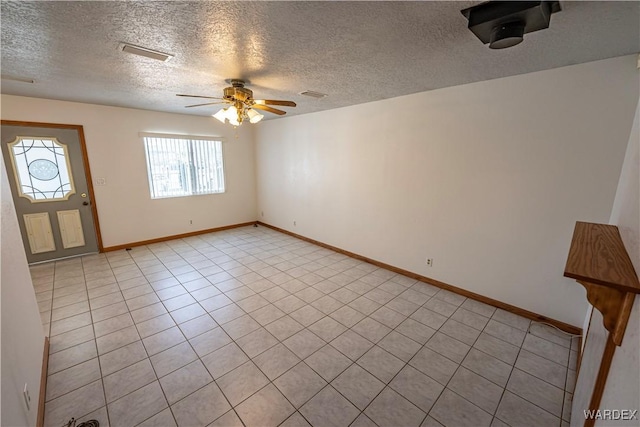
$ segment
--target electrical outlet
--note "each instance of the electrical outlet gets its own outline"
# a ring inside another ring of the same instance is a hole
[[[190,218],[189,222],[191,226],[193,223],[193,222]]]
[[[30,396],[27,383],[25,383],[23,391],[23,396],[25,401],[26,407],[27,405],[27,410],[30,410],[31,399]]]
[[[293,220],[293,225],[296,226],[297,225],[295,220],[294,222]]]
[[[426,265],[430,267],[434,266],[433,265],[433,259],[431,258],[427,258],[426,261]]]

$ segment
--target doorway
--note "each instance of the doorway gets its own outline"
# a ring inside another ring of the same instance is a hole
[[[1,125],[1,148],[15,206],[27,260],[30,264],[87,254],[101,252],[102,246],[97,213],[82,126],[8,121],[2,120]]]

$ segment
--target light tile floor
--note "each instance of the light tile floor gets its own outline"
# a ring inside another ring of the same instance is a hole
[[[562,426],[569,422],[578,343],[552,329],[504,311],[265,228],[247,227],[195,237],[35,266],[30,269],[46,333],[50,333],[50,351],[44,425],[58,427],[71,418],[100,420],[100,426],[307,426]]]

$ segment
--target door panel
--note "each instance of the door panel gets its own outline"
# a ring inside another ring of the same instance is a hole
[[[23,217],[28,237],[29,247],[31,254],[38,254],[47,252],[51,252],[56,250],[49,216],[48,212],[40,212],[42,213],[24,214]]]
[[[38,240],[39,249],[48,248],[47,252],[40,250],[32,253],[30,237],[25,220],[21,221],[20,226],[28,262],[32,263],[78,255],[98,252],[98,247],[94,214],[91,204],[90,189],[85,172],[84,158],[78,129],[72,128],[37,126],[27,126],[2,123],[1,138],[2,150],[18,217],[24,219],[23,215],[47,213],[52,241],[45,244]]]
[[[85,246],[84,234],[79,210],[75,209],[73,210],[57,211],[58,220],[64,249]]]

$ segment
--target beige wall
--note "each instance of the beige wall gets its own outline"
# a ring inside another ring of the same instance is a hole
[[[619,425],[640,426],[640,295],[636,297],[622,346],[616,350],[602,401],[602,408],[615,409],[635,409],[639,411],[638,418],[631,422],[618,423],[613,425]],[[640,102],[636,111],[634,125],[631,134],[617,192],[611,219],[611,223],[618,225],[626,248],[630,256],[637,274],[640,274],[640,119]],[[595,425],[612,425],[602,422]]]
[[[608,222],[637,102],[636,56],[629,56],[427,92],[361,105],[260,123],[256,128],[258,215],[263,221],[296,233],[578,326],[582,324],[586,303],[584,290],[573,281],[562,276],[575,221]],[[434,267],[426,267],[425,258],[434,258]]]
[[[634,265],[636,272],[640,274],[640,102],[636,110],[634,125],[630,133],[628,145],[611,216],[610,223],[618,226],[626,249]],[[619,409],[640,410],[640,298],[637,295],[622,344],[615,352],[600,407],[602,409]],[[604,327],[601,314],[597,310],[593,310],[588,338],[586,342],[572,407],[572,426],[582,426],[584,419],[583,411],[588,408],[608,332]],[[636,420],[601,420],[595,423],[599,426],[640,426],[640,414]]]
[[[0,426],[36,426],[44,341],[44,335],[36,300],[18,226],[17,219],[2,156],[0,156],[1,193],[0,198],[1,210],[0,214],[1,222],[1,265],[0,318],[2,342],[1,349],[1,411]],[[31,400],[30,410],[28,410],[23,398],[24,383],[27,383]]]
[[[210,117],[203,117],[31,98],[3,95],[1,99],[2,119],[83,125],[96,196],[100,224],[104,246],[112,246],[255,220],[256,202],[254,144],[251,130],[246,125],[234,130],[231,126],[223,125]],[[150,198],[144,149],[139,132],[151,132],[223,137],[224,160],[227,191],[223,194],[154,200]],[[96,178],[106,178],[106,186],[95,186]]]

